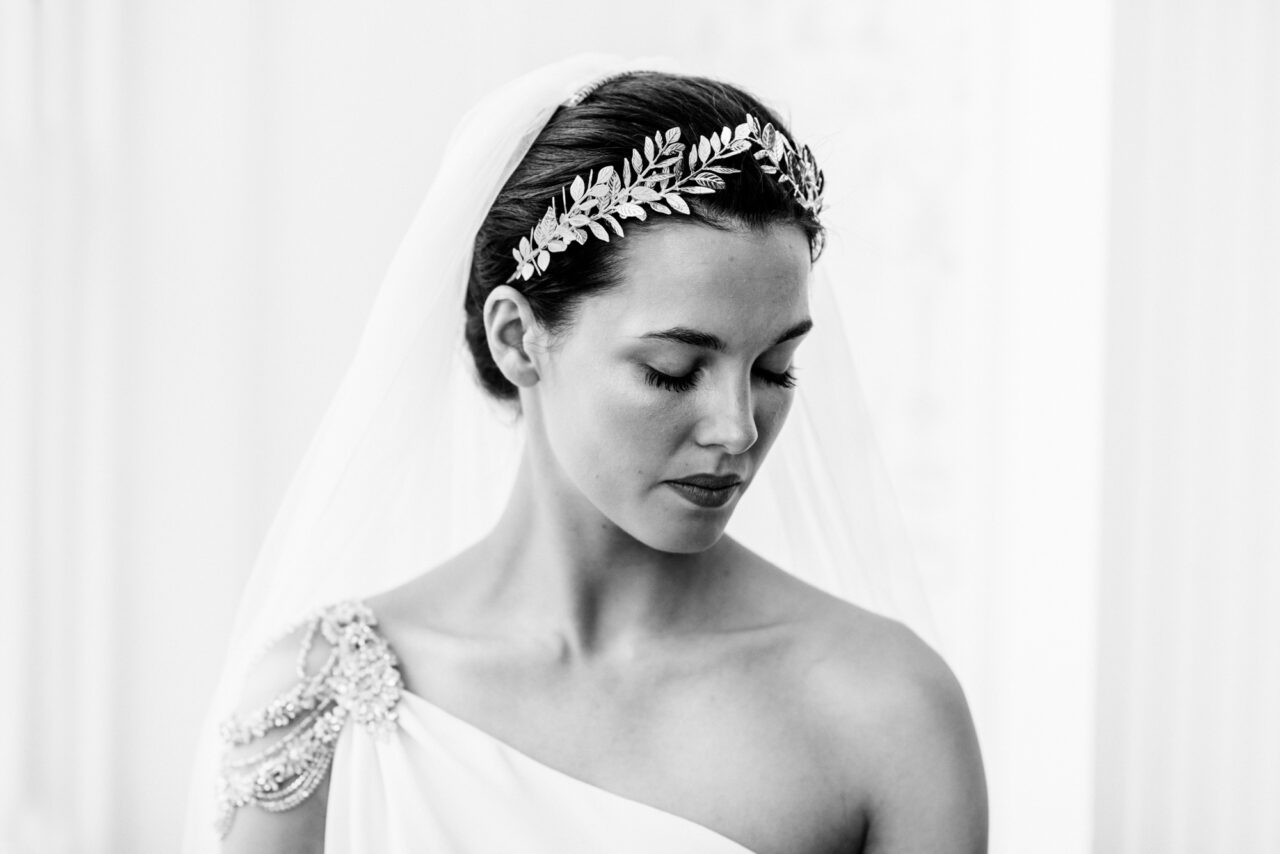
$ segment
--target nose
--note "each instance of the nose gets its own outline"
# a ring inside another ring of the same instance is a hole
[[[758,439],[758,435],[749,377],[724,384],[712,395],[707,396],[707,408],[699,422],[695,438],[699,444],[706,446],[719,446],[732,454],[741,454],[751,448]]]

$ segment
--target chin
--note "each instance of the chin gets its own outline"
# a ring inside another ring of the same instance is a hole
[[[686,519],[674,520],[669,518],[657,520],[644,526],[644,530],[632,529],[632,536],[654,550],[679,554],[696,554],[711,548],[723,537],[729,517],[726,513],[722,519],[697,522]]]

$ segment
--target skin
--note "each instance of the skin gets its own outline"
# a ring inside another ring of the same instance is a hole
[[[743,488],[723,508],[698,508],[663,482],[697,473],[738,473],[748,490],[786,420],[795,391],[778,382],[802,349],[803,335],[777,340],[811,321],[808,302],[809,246],[795,226],[728,231],[682,222],[627,234],[621,286],[585,300],[569,330],[555,338],[540,326],[517,289],[495,288],[483,308],[490,349],[500,370],[518,388],[528,441],[512,494],[496,528],[475,546],[398,590],[367,600],[400,660],[407,688],[525,754],[588,783],[699,823],[761,854],[809,852],[985,852],[987,807],[981,759],[964,695],[946,663],[905,627],[827,595],[757,556],[723,533]],[[281,815],[242,810],[227,850],[321,851],[326,784],[308,803]],[[646,336],[677,326],[720,338],[720,350]],[[289,682],[296,646],[284,644],[276,671],[260,682],[266,698]],[[680,389],[656,386],[648,371],[693,379]]]

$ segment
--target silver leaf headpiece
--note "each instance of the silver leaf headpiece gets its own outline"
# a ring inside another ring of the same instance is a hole
[[[808,146],[797,148],[781,131],[749,114],[736,128],[725,127],[685,149],[678,126],[644,139],[643,153],[638,148],[622,161],[621,173],[611,165],[576,177],[551,204],[541,219],[512,251],[517,267],[507,281],[528,280],[547,269],[553,253],[562,252],[574,243],[584,244],[590,234],[608,243],[611,232],[623,237],[622,219],[647,219],[646,209],[660,214],[691,213],[684,196],[712,193],[725,187],[724,175],[739,173],[740,169],[724,164],[729,158],[752,148],[763,173],[777,176],[778,182],[790,191],[798,203],[816,217],[822,211],[824,178]]]

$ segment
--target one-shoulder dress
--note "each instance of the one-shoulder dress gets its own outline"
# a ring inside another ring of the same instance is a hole
[[[264,707],[227,719],[221,730],[227,749],[218,779],[218,823],[210,834],[227,834],[240,809],[284,810],[303,802],[330,773],[326,813],[325,851],[331,854],[498,854],[650,854],[667,851],[694,854],[753,854],[747,847],[697,822],[591,784],[541,762],[405,688],[394,653],[376,629],[376,618],[363,602],[344,602],[323,609],[308,620],[296,683]],[[324,666],[309,670],[302,664],[314,639],[322,637],[330,650]]]

